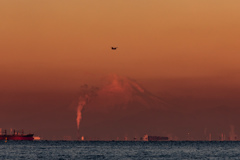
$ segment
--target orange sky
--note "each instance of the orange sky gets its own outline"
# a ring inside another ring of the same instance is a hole
[[[160,92],[158,88],[163,88],[168,91],[180,92],[176,95],[181,95],[184,84],[189,88],[193,86],[204,86],[204,84],[220,86],[225,88],[239,88],[240,72],[240,47],[239,43],[240,31],[240,1],[235,0],[128,0],[25,0],[0,0],[0,83],[1,93],[18,91],[25,92],[29,91],[33,92],[53,90],[65,90],[68,94],[72,90],[77,91],[83,83],[95,83],[101,77],[112,73],[129,77],[137,80],[154,92]],[[116,51],[111,51],[110,46],[119,46]],[[207,89],[201,91],[201,95],[208,93]],[[196,93],[197,98],[203,97]],[[175,91],[176,88],[181,88],[180,91]],[[0,103],[6,105],[6,101]],[[230,98],[231,91],[228,91]],[[184,81],[185,77],[189,80]]]
[[[143,0],[119,1],[106,0],[102,1],[95,0],[85,1],[74,0],[68,1],[35,1],[27,0],[21,1],[9,0],[0,2],[0,16],[1,20],[0,31],[1,36],[0,41],[1,57],[0,61],[1,67],[1,72],[9,73],[24,72],[31,74],[35,72],[59,72],[63,69],[69,72],[75,72],[72,70],[79,70],[83,72],[98,73],[115,73],[134,77],[135,78],[156,78],[168,76],[172,77],[197,76],[202,76],[232,71],[238,71],[240,68],[238,61],[240,57],[239,53],[240,21],[239,1],[233,1],[215,0],[211,1],[173,0],[169,1],[153,0],[147,1]],[[115,54],[110,49],[111,45],[120,47]]]

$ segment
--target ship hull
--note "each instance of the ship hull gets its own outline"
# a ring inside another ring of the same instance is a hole
[[[28,141],[34,140],[33,135],[34,134],[29,134],[27,135],[2,135],[0,136],[0,140],[30,140]]]
[[[154,136],[148,136],[148,141],[167,141],[170,139],[168,137]]]

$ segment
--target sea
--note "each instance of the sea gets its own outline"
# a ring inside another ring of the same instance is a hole
[[[36,160],[40,159],[47,160],[72,160],[76,159],[83,160],[88,159],[103,160],[107,159],[112,160],[142,160],[175,159],[179,160],[180,159],[240,159],[240,141],[163,141],[155,142],[133,141],[6,141],[0,141],[0,159],[9,160],[21,159],[26,160]]]

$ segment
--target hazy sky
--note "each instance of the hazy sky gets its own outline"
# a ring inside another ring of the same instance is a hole
[[[238,71],[240,68],[238,61],[239,57],[240,15],[239,8],[240,2],[236,0],[227,1],[221,0],[202,1],[182,0],[183,1],[175,0],[166,1],[158,0],[138,0],[122,1],[102,0],[104,1],[92,0],[88,1],[84,0],[59,1],[53,0],[49,1],[27,0],[20,1],[14,0],[0,0],[0,13],[1,23],[0,27],[1,71],[7,74],[15,74],[21,72],[28,74],[51,74],[52,71],[58,74],[65,71],[69,73],[78,71],[90,73],[116,73],[131,76],[138,78],[146,77],[151,78],[156,78],[168,76],[202,76],[216,74],[223,74],[230,71]],[[120,47],[116,52],[110,50],[111,45]]]
[[[193,95],[198,99],[205,97],[208,92],[213,94],[222,91],[221,98],[225,97],[225,92],[228,98],[238,93],[240,76],[240,47],[239,43],[240,31],[240,1],[235,0],[114,0],[0,0],[0,92],[1,96],[0,107],[11,106],[10,102],[14,95],[21,100],[20,106],[28,105],[24,103],[27,96],[18,96],[14,94],[25,92],[32,96],[34,92],[38,98],[37,102],[48,93],[54,97],[57,90],[72,94],[84,83],[96,83],[100,77],[110,74],[116,74],[129,77],[137,80],[156,93],[162,93],[159,89],[164,88],[168,93],[172,91],[178,95],[190,94],[189,90],[183,90],[185,84],[189,89],[205,87],[199,93],[195,90]],[[72,105],[70,95],[65,102],[66,106]],[[46,99],[42,103],[46,106],[52,100]],[[112,45],[119,47],[115,52],[111,50]],[[216,96],[211,101],[218,101]],[[204,83],[211,87],[208,90]],[[6,113],[11,112],[6,109]]]

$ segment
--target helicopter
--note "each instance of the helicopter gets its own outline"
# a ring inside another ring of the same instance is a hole
[[[111,47],[112,50],[116,50],[118,47]]]

